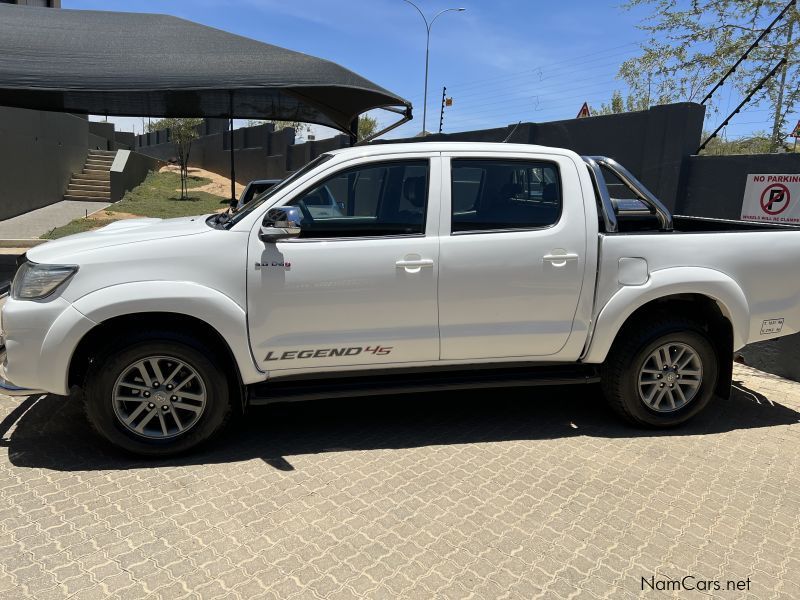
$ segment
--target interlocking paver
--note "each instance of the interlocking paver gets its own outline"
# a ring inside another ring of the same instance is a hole
[[[0,524],[0,596],[18,598],[423,598],[615,598],[640,596],[643,578],[752,579],[749,590],[734,597],[795,598],[800,590],[800,486],[796,484],[800,469],[800,385],[738,365],[734,373],[740,387],[730,400],[719,401],[687,427],[667,432],[640,431],[623,426],[606,410],[595,387],[544,389],[492,392],[490,402],[458,393],[254,408],[249,418],[231,428],[219,443],[187,457],[156,462],[121,456],[92,436],[75,401],[51,396],[29,399],[19,421],[7,420],[20,401],[0,396]],[[685,597],[710,597],[695,591]]]

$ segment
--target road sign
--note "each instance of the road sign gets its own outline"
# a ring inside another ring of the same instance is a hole
[[[798,120],[798,122],[794,129],[790,135],[790,137],[799,138],[800,138],[800,120]]]
[[[800,174],[748,174],[742,205],[741,219],[745,220],[790,223],[800,223]]]
[[[587,102],[584,102],[576,118],[586,118],[591,116],[590,110]]]

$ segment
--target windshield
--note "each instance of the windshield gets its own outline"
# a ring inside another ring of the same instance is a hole
[[[332,158],[332,154],[322,154],[286,178],[256,197],[241,210],[233,215],[231,219],[224,224],[230,226],[240,221],[272,197],[276,193],[282,190],[296,180],[323,163]]]

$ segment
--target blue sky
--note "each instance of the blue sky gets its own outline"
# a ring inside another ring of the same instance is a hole
[[[614,89],[625,91],[625,84],[615,77],[621,62],[637,53],[637,46],[646,36],[635,27],[647,13],[640,9],[629,11],[620,7],[621,1],[568,0],[563,2],[528,0],[414,0],[429,17],[444,8],[465,7],[465,12],[443,14],[432,27],[427,130],[438,130],[442,85],[455,103],[445,111],[444,132],[502,126],[521,121],[548,121],[575,117],[584,101],[592,105],[608,102]],[[332,60],[413,101],[415,118],[392,136],[410,136],[422,130],[425,27],[419,14],[402,0],[197,0],[187,1],[125,0],[62,0],[63,8],[114,10],[168,13],[249,37]],[[770,127],[763,107],[754,107],[740,115],[728,129],[730,138]],[[117,119],[120,129],[141,131],[141,119]],[[726,90],[722,108],[735,107],[737,97]],[[714,127],[725,115],[709,115],[706,127]],[[380,123],[391,122],[391,116],[378,113]],[[317,135],[326,135],[324,128],[317,128]]]

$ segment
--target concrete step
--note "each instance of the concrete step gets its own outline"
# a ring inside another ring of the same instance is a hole
[[[99,189],[77,188],[70,184],[67,190],[67,194],[72,195],[78,194],[87,196],[96,197],[110,197],[110,190],[104,189]]]
[[[110,169],[114,161],[104,161],[93,159],[87,159],[85,166],[90,166],[102,168],[106,169]]]
[[[73,174],[69,184],[86,185],[98,187],[109,188],[110,186],[110,179],[98,179],[86,178],[78,174]]]
[[[88,167],[84,167],[83,171],[80,175],[95,175],[99,178],[103,178],[108,179],[110,176],[110,170],[90,166]]]
[[[107,197],[87,196],[68,193],[64,195],[64,200],[68,200],[88,202],[102,202],[106,203],[110,202],[110,193]]]
[[[110,184],[102,185],[95,182],[83,183],[85,182],[77,182],[74,180],[69,183],[68,188],[68,193],[75,191],[84,190],[89,190],[103,192],[110,192]]]
[[[83,173],[77,173],[73,175],[79,179],[98,181],[102,182],[106,182],[110,181],[110,173],[108,172],[103,173],[91,172],[88,173],[84,171]]]
[[[101,150],[91,149],[93,150],[89,150],[88,155],[91,156],[108,156],[113,157],[116,155],[116,151]]]

